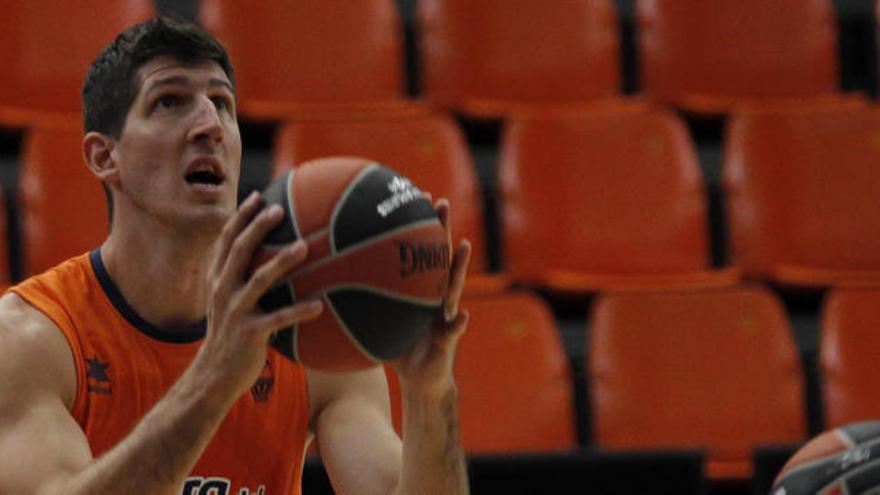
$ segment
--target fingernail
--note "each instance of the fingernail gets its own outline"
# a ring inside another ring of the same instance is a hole
[[[456,316],[456,312],[454,308],[447,307],[444,312],[444,316],[447,323],[448,323],[454,320]]]
[[[323,309],[323,305],[322,301],[318,300],[312,300],[305,303],[306,305],[306,310],[310,313],[315,313],[319,312]]]

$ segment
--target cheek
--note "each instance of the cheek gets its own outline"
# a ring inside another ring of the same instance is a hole
[[[236,178],[240,177],[240,173],[242,154],[242,146],[240,137],[237,131],[229,134],[230,138],[228,148],[229,156],[233,165],[231,172],[235,174]]]
[[[160,181],[163,169],[163,164],[167,163],[172,152],[171,148],[166,144],[162,145],[162,140],[152,133],[143,133],[142,135],[134,136],[121,142],[116,156],[120,170],[120,175],[124,184],[141,189],[148,189],[150,185]]]

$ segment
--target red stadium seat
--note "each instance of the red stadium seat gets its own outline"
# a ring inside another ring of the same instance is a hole
[[[876,199],[880,186],[880,169],[876,165],[880,142],[880,107],[857,108],[790,111],[742,112],[734,115],[728,129],[725,146],[724,177],[733,262],[749,276],[790,285],[816,287],[855,283],[880,283],[880,202]]]
[[[468,330],[459,343],[455,367],[455,375],[459,390],[460,424],[463,448],[470,454],[539,453],[571,451],[577,447],[571,371],[549,306],[538,297],[527,292],[518,291],[491,295],[464,298],[460,305],[470,313]],[[400,433],[401,423],[400,389],[395,375],[389,371],[394,422]]]
[[[369,116],[362,115],[344,119],[302,119],[284,124],[278,131],[275,141],[273,167],[276,176],[304,161],[334,155],[346,155],[367,157],[395,169],[409,178],[422,189],[430,192],[435,200],[444,197],[450,200],[452,230],[456,239],[468,238],[472,243],[471,275],[468,282],[469,290],[499,290],[507,283],[503,276],[488,276],[489,266],[485,241],[485,228],[483,216],[483,197],[480,183],[464,137],[454,121],[447,116],[429,111],[423,108],[414,108],[408,113],[386,113]]]
[[[610,0],[559,0],[551,2],[537,2],[533,0],[419,0],[417,14],[424,92],[430,103],[478,117],[502,117],[522,106],[584,102],[619,96],[621,92],[619,47],[620,37],[616,13]]]
[[[36,118],[39,113],[51,112],[81,114],[80,93],[89,66],[101,48],[111,41],[122,29],[155,15],[152,0],[122,0],[110,2],[99,0],[82,0],[73,4],[63,0],[10,0],[3,3],[0,18],[0,64],[6,71],[0,81],[0,125],[25,126]]]
[[[859,421],[878,419],[880,415],[880,400],[876,392],[879,375],[877,367],[880,356],[880,288],[870,289],[836,289],[829,293],[824,305],[821,323],[821,338],[819,349],[820,377],[826,427],[832,428]]]
[[[589,325],[588,361],[596,446],[613,450],[688,448],[705,449],[707,456],[707,473],[710,479],[747,479],[751,474],[752,449],[763,444],[795,443],[806,439],[802,369],[798,354],[781,302],[769,290],[738,287],[684,292],[603,294],[595,303]]]
[[[568,292],[589,292],[611,287],[622,288],[713,286],[735,283],[739,274],[729,270],[710,270],[709,263],[707,200],[694,146],[682,121],[669,112],[638,107],[604,112],[520,115],[511,121],[504,134],[499,174],[502,197],[502,214],[505,267],[512,277],[521,282]]]
[[[249,119],[280,119],[293,114],[301,115],[318,111],[395,106],[404,96],[402,29],[394,0],[263,0],[259,2],[243,2],[236,0],[201,0],[200,17],[202,24],[226,46],[235,65],[240,113]]]
[[[38,122],[27,132],[24,138],[20,174],[19,194],[22,226],[25,275],[37,274],[72,256],[81,254],[100,245],[109,233],[107,204],[100,182],[88,169],[83,159],[81,122],[77,119]]]
[[[643,89],[648,95],[696,113],[725,114],[738,105],[752,105],[781,100],[839,99],[838,28],[831,0],[676,0],[636,0],[638,58]]]

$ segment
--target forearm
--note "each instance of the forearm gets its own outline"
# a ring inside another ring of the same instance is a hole
[[[420,394],[404,392],[403,464],[397,494],[438,493],[453,495],[469,493],[464,451],[460,443],[458,404],[458,390],[454,384],[450,384],[445,390],[431,397],[426,397]]]
[[[102,493],[135,494],[166,494],[176,492],[196,463],[235,400],[235,394],[223,391],[205,367],[191,366],[152,409],[145,415],[128,436],[86,468],[47,493],[83,494]]]

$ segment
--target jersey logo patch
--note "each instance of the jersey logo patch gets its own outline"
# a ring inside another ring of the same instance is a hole
[[[112,391],[112,385],[107,370],[110,366],[109,362],[102,362],[96,354],[94,357],[86,359],[87,369],[87,391],[106,395],[110,395]]]
[[[274,371],[270,361],[266,360],[264,367],[251,389],[253,400],[258,403],[266,402],[273,388],[275,379]]]

